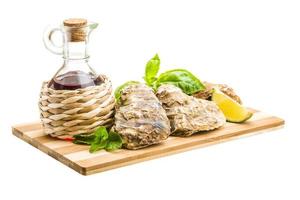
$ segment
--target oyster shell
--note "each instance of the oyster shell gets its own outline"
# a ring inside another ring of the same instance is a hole
[[[207,131],[212,130],[218,128],[222,126],[227,122],[223,114],[218,107],[214,102],[196,98],[192,96],[189,96],[182,92],[180,88],[172,85],[165,84],[159,87],[156,95],[162,103],[164,109],[165,109],[171,125],[171,131],[172,135],[181,136],[189,136],[195,133],[202,131]]]
[[[116,107],[115,123],[113,129],[120,134],[122,138],[124,143],[124,147],[128,149],[137,149],[145,147],[154,144],[159,143],[168,138],[170,134],[170,124],[165,111],[151,88],[143,84],[134,84],[128,86],[122,90],[121,95],[120,104]]]
[[[211,100],[210,99],[212,95],[213,88],[216,87],[222,91],[224,93],[239,103],[242,104],[241,98],[240,98],[232,88],[225,84],[216,84],[205,82],[204,83],[205,87],[206,85],[206,89],[203,91],[198,92],[192,95],[194,96],[194,97],[207,100]]]

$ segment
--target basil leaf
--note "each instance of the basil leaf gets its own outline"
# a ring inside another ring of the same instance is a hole
[[[156,80],[156,76],[160,68],[160,59],[157,53],[152,59],[147,62],[145,70],[145,75],[144,79],[148,86],[152,86],[153,82]]]
[[[113,151],[122,147],[122,139],[120,135],[114,132],[110,132],[109,134],[108,141],[105,148],[108,151]]]
[[[116,101],[119,102],[119,101],[121,97],[121,91],[126,87],[130,85],[137,84],[140,82],[136,81],[129,81],[127,82],[126,82],[118,87],[116,89],[114,93]]]
[[[76,144],[90,145],[90,150],[89,148],[90,153],[93,153],[100,150],[104,149],[108,151],[112,151],[118,149],[122,147],[122,139],[120,135],[114,132],[109,132],[108,134],[106,127],[102,126],[98,127],[93,134],[87,135],[82,134],[74,135],[74,139],[73,143]]]
[[[94,132],[95,136],[95,139],[96,141],[100,139],[101,141],[101,139],[105,139],[105,141],[108,137],[108,133],[105,126],[101,126]]]
[[[101,140],[97,142],[91,144],[89,151],[91,153],[93,153],[97,151],[101,150],[105,148],[108,142],[107,140]]]
[[[171,84],[176,86],[182,89],[183,92],[189,95],[196,93],[205,89],[205,87],[200,80],[187,70],[183,69],[175,69],[173,70],[167,71],[161,74],[160,75],[157,79],[154,86],[155,91],[160,85],[165,84]]]
[[[75,135],[73,136],[74,138],[73,144],[74,142],[74,144],[78,144],[91,145],[95,138],[94,132],[93,134],[87,135],[81,134]]]
[[[105,148],[107,143],[108,135],[108,133],[105,127],[103,126],[101,126],[94,132],[95,136],[94,141],[93,141],[89,150],[92,153]]]

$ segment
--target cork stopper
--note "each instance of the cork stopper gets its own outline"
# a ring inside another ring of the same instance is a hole
[[[64,20],[64,26],[73,27],[79,27],[86,26],[87,24],[87,20],[82,18],[72,18]]]
[[[81,42],[86,40],[86,29],[87,21],[86,19],[78,18],[71,18],[63,21],[63,23],[65,27],[68,31],[68,41],[73,42]]]

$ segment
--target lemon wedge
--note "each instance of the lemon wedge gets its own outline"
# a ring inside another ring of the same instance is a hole
[[[248,109],[244,107],[240,104],[216,88],[214,88],[212,96],[212,101],[214,101],[218,106],[225,116],[227,121],[236,123],[240,123],[244,122],[252,117],[253,113],[248,110]]]

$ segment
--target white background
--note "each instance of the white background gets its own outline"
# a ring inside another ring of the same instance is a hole
[[[0,85],[1,89],[0,108],[0,199],[158,199],[300,199],[299,128],[299,100],[300,10],[299,1],[282,0],[220,1],[174,1],[111,0],[107,1],[64,1],[60,0],[42,1],[22,0],[1,1],[0,10],[1,27],[0,36],[1,69]],[[280,130],[195,150],[180,154],[129,166],[86,177],[82,176],[12,135],[10,127],[14,124],[39,120],[37,103],[41,82],[50,78],[62,64],[62,57],[53,55],[44,48],[41,38],[45,27],[50,24],[57,24],[68,17],[83,17],[99,22],[100,26],[91,36],[91,64],[98,72],[107,74],[113,81],[114,86],[128,80],[140,79],[143,75],[145,62],[158,52],[162,62],[162,70],[178,67],[186,68],[198,75],[200,79],[229,84],[235,88],[247,105],[286,119],[286,127]]]

